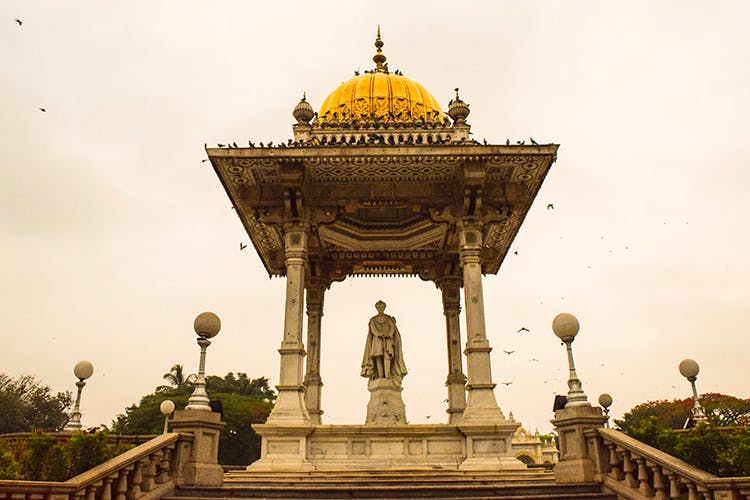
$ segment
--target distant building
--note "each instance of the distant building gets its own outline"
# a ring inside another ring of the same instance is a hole
[[[559,458],[559,452],[552,436],[542,435],[536,430],[533,434],[529,432],[521,425],[513,435],[512,442],[512,446],[514,457],[527,465],[538,464],[550,464],[557,463]]]

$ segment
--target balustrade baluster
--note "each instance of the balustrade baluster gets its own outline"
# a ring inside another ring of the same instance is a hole
[[[88,486],[85,491],[86,491],[85,498],[87,500],[96,500],[96,495],[97,485],[96,483]]]
[[[119,473],[116,489],[116,493],[115,500],[126,500],[126,496],[128,489],[128,478],[129,474],[127,469],[122,469]]]
[[[159,472],[156,478],[156,484],[163,484],[169,480],[169,475],[170,463],[169,458],[170,450],[166,448],[161,450],[159,457]]]
[[[688,496],[688,500],[697,500],[698,498],[695,484],[691,482],[687,482]]]
[[[103,480],[102,492],[99,500],[112,500],[112,484],[115,478],[115,477],[111,476],[107,477]]]
[[[143,470],[143,480],[141,488],[143,492],[148,492],[153,490],[156,473],[156,464],[157,466],[156,458],[153,454],[144,459],[145,463]]]
[[[607,446],[609,450],[610,476],[616,480],[621,481],[623,480],[624,476],[622,469],[622,463],[617,452],[615,444],[608,444]]]
[[[142,461],[138,460],[134,465],[131,482],[131,486],[128,492],[128,500],[134,500],[141,496],[142,492],[141,486],[143,481],[142,471],[143,467]]]
[[[659,500],[667,500],[666,487],[661,467],[657,464],[649,461],[646,464],[651,471],[653,479],[654,497]]]
[[[625,475],[624,480],[624,484],[630,488],[635,489],[639,486],[639,481],[635,478],[633,464],[630,454],[627,450],[623,450],[623,471]]]
[[[637,478],[639,482],[639,490],[641,494],[646,497],[650,497],[653,496],[653,489],[649,482],[649,476],[647,467],[644,459],[640,457],[636,457],[635,460],[638,468],[637,473]]]
[[[670,487],[669,494],[669,498],[673,500],[677,500],[681,497],[680,492],[680,485],[678,476],[674,473],[668,470],[665,474],[669,481]]]

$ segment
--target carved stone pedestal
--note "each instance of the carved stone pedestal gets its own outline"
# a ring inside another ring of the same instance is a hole
[[[376,425],[403,424],[407,424],[405,409],[405,405],[402,398],[402,388],[400,384],[392,379],[384,379],[371,379],[368,383],[368,389],[371,395],[367,408],[366,425],[374,424]]]
[[[587,405],[568,406],[555,412],[555,418],[550,422],[555,426],[560,442],[560,460],[554,467],[555,481],[558,483],[572,483],[589,482],[595,480],[596,467],[586,443],[585,431],[602,427],[608,418],[603,415],[601,408]]]
[[[223,468],[218,463],[219,433],[225,424],[221,420],[219,413],[203,410],[186,410],[177,410],[171,422],[172,431],[180,433],[189,434],[193,436],[190,456],[179,466],[178,477],[178,483],[182,485],[199,486],[221,486],[223,481]]]

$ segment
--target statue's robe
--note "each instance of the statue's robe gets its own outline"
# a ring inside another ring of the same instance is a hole
[[[378,378],[374,357],[383,356],[386,366],[390,364],[390,371],[385,378],[391,378],[400,382],[407,372],[403,357],[401,338],[394,317],[384,314],[378,314],[370,319],[368,326],[368,334],[362,364],[361,376],[373,379]]]

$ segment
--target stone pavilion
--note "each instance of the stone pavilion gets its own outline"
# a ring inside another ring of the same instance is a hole
[[[497,273],[556,155],[557,144],[485,144],[470,138],[469,105],[456,93],[445,111],[425,88],[399,71],[389,71],[379,31],[372,69],[356,75],[332,91],[316,111],[304,96],[294,109],[293,139],[281,144],[253,144],[249,147],[208,148],[208,156],[269,275],[286,279],[284,330],[280,334],[280,379],[276,404],[266,423],[255,427],[263,441],[261,458],[249,470],[329,470],[344,467],[369,470],[407,468],[514,469],[526,467],[512,454],[511,441],[520,424],[504,416],[496,399],[490,365],[491,345],[487,340],[482,285],[485,276]],[[446,329],[447,423],[416,425],[383,419],[348,425],[326,425],[321,404],[323,378],[320,369],[324,297],[331,284],[351,276],[400,276],[432,281],[441,293]],[[305,313],[307,337],[303,344]]]

